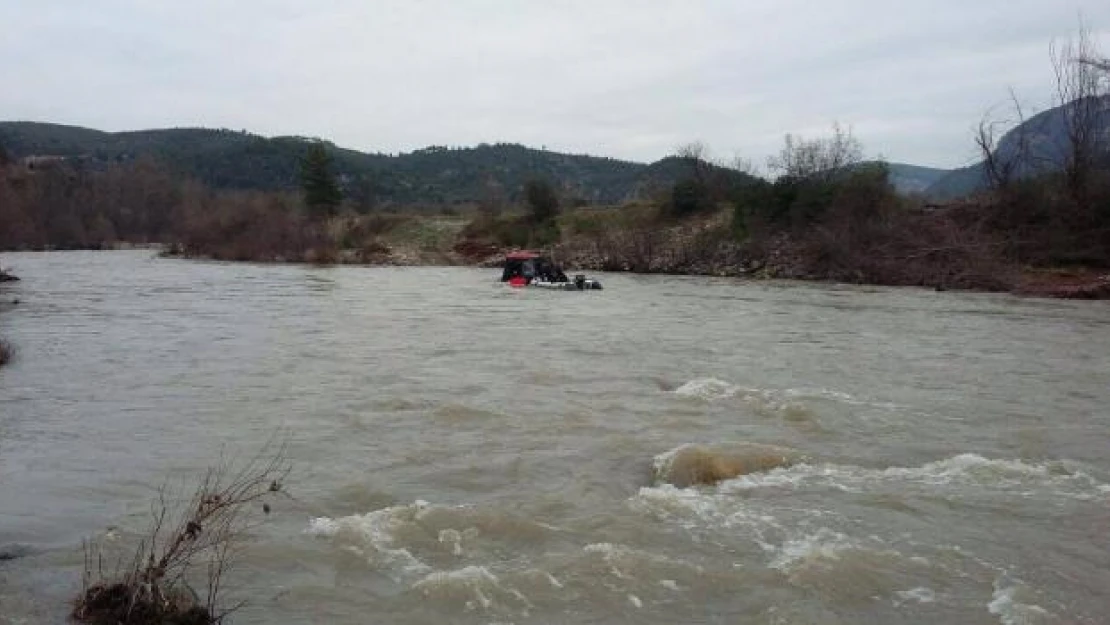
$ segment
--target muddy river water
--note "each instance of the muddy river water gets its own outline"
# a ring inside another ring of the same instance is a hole
[[[222,456],[249,455],[280,431],[294,467],[283,499],[252,533],[227,584],[229,601],[247,600],[232,623],[883,623],[1110,623],[1110,305],[979,294],[658,276],[601,275],[606,291],[563,293],[511,290],[497,283],[498,271],[463,268],[321,268],[161,260],[148,251],[6,254],[3,261],[24,279],[0,291],[0,300],[21,302],[0,312],[0,333],[19,348],[15,362],[0,371],[0,616],[0,623],[61,623],[80,580],[83,538],[128,542],[148,522],[151,498],[162,484],[187,483]],[[709,485],[677,486],[660,467],[690,445],[754,444],[785,446],[801,461]]]

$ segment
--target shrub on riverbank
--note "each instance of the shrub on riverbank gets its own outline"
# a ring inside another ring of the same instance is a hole
[[[631,204],[608,209],[583,209],[564,217],[563,241],[557,249],[557,256],[573,268],[651,273],[734,275],[741,271],[737,254],[740,245],[730,236],[727,213],[719,210],[679,219],[672,216],[664,207],[650,204]]]
[[[1017,267],[1004,257],[1000,236],[982,225],[974,214],[963,211],[929,211],[896,193],[889,183],[886,167],[873,165],[854,168],[835,175],[812,175],[806,178],[785,177],[753,188],[736,200],[732,229],[744,238],[743,255],[771,276],[904,286],[908,285],[989,290],[1012,289]]]
[[[198,188],[191,188],[174,213],[174,227],[171,241],[172,251],[188,256],[205,257],[221,260],[256,261],[304,261],[311,250],[321,250],[334,246],[320,226],[308,219],[298,208],[298,201],[291,196],[275,194],[247,193],[214,194]]]
[[[459,236],[473,245],[485,243],[504,248],[544,247],[558,242],[560,235],[558,223],[555,219],[538,222],[530,215],[509,215],[495,216],[483,213],[478,215],[464,227]]]
[[[271,511],[267,499],[281,493],[289,468],[283,444],[275,453],[265,450],[237,469],[225,464],[208,470],[191,497],[176,511],[164,488],[152,507],[153,521],[144,539],[140,540],[125,569],[106,576],[101,566],[103,557],[99,544],[86,545],[83,589],[75,600],[71,616],[75,621],[97,625],[207,625],[220,622],[225,615],[220,604],[224,578],[232,559],[252,526],[251,513],[257,505],[266,515]],[[188,584],[189,573],[199,567],[206,570],[207,593],[203,602]]]

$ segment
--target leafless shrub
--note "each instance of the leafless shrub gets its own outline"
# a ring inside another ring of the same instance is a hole
[[[224,578],[245,538],[246,532],[257,524],[257,512],[270,513],[269,499],[283,492],[283,483],[290,470],[285,444],[270,444],[238,468],[228,460],[209,468],[190,497],[181,502],[174,502],[164,487],[151,507],[152,523],[124,567],[110,576],[103,571],[103,554],[100,543],[86,543],[83,587],[74,604],[72,616],[76,621],[97,625],[194,624],[218,623],[238,606],[224,610],[220,604]],[[191,573],[197,566],[205,566],[206,596],[203,602],[187,583]]]
[[[925,213],[908,211],[885,200],[872,204],[872,215],[845,219],[838,207],[818,226],[809,241],[809,268],[814,277],[848,282],[986,290],[1007,290],[1014,285],[1015,268],[1004,259],[1001,243],[987,230],[977,227],[961,215],[941,212]]]
[[[1082,23],[1076,36],[1050,46],[1050,57],[1055,79],[1054,98],[1057,109],[1037,127],[1035,121],[1027,119],[1020,102],[1011,91],[1012,118],[1007,120],[985,115],[974,138],[982,156],[989,191],[983,195],[982,223],[1005,241],[1004,254],[1018,262],[1036,265],[1071,264],[1076,263],[1103,266],[1110,262],[1110,212],[1106,208],[1110,193],[1110,137],[1105,131],[1110,118],[1110,73],[1090,31]],[[999,130],[1006,126],[1013,127],[1002,141]]]
[[[846,170],[862,161],[863,157],[863,146],[850,129],[834,123],[831,136],[814,139],[808,139],[790,134],[785,135],[784,145],[779,155],[768,159],[768,169],[782,177],[803,180],[831,181],[837,178]]]
[[[301,212],[297,201],[290,196],[255,192],[233,192],[210,194],[198,191],[196,195],[187,195],[175,214],[175,232],[172,240],[173,248],[187,256],[205,257],[221,260],[256,261],[302,261],[310,250],[334,247],[334,242],[322,224],[313,223]]]
[[[1064,170],[1068,192],[1080,211],[1085,211],[1088,207],[1091,178],[1099,156],[1100,128],[1104,108],[1103,97],[1110,93],[1109,85],[1104,85],[1104,73],[1099,62],[1101,56],[1089,29],[1081,24],[1076,37],[1059,44],[1053,42],[1050,52],[1054,73],[1057,104],[1062,107],[1065,129],[1063,150]]]
[[[1025,173],[1023,169],[1028,168],[1030,155],[1028,131],[1024,109],[1015,93],[1011,91],[1010,98],[1014,119],[999,120],[989,113],[985,115],[978,125],[975,136],[975,143],[983,159],[986,181],[992,190],[1002,193],[1007,192],[1018,175]],[[1005,152],[999,145],[1004,128],[1013,128],[1013,142]]]

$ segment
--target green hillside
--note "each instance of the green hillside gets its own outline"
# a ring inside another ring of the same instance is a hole
[[[607,204],[645,197],[688,174],[688,164],[677,158],[664,159],[651,165],[600,157],[566,154],[511,144],[484,144],[467,148],[431,147],[395,156],[363,153],[329,144],[339,176],[348,196],[360,201],[402,205],[467,203],[493,199],[506,202],[517,201],[524,181],[538,176],[552,181],[568,200]],[[319,140],[301,137],[264,137],[237,130],[186,128],[111,133],[72,126],[27,122],[0,122],[0,144],[15,158],[36,155],[68,156],[92,167],[152,156],[180,174],[192,176],[215,188],[268,190],[295,189],[298,183],[298,162],[310,143]],[[737,172],[727,173],[738,183],[748,178]]]

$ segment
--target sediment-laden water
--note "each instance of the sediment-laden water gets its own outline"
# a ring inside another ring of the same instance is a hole
[[[247,599],[234,623],[1105,623],[1110,604],[1110,305],[962,293],[604,274],[605,291],[584,293],[513,291],[495,283],[495,270],[265,266],[156,259],[148,252],[5,254],[23,281],[0,292],[22,303],[0,314],[0,332],[19,348],[17,360],[0,372],[0,551],[0,623],[61,622],[80,579],[83,537],[127,543],[148,521],[151,497],[163,483],[185,484],[222,455],[253,453],[278,430],[288,438],[294,471],[286,486],[291,495],[257,528],[229,583],[229,600]]]

